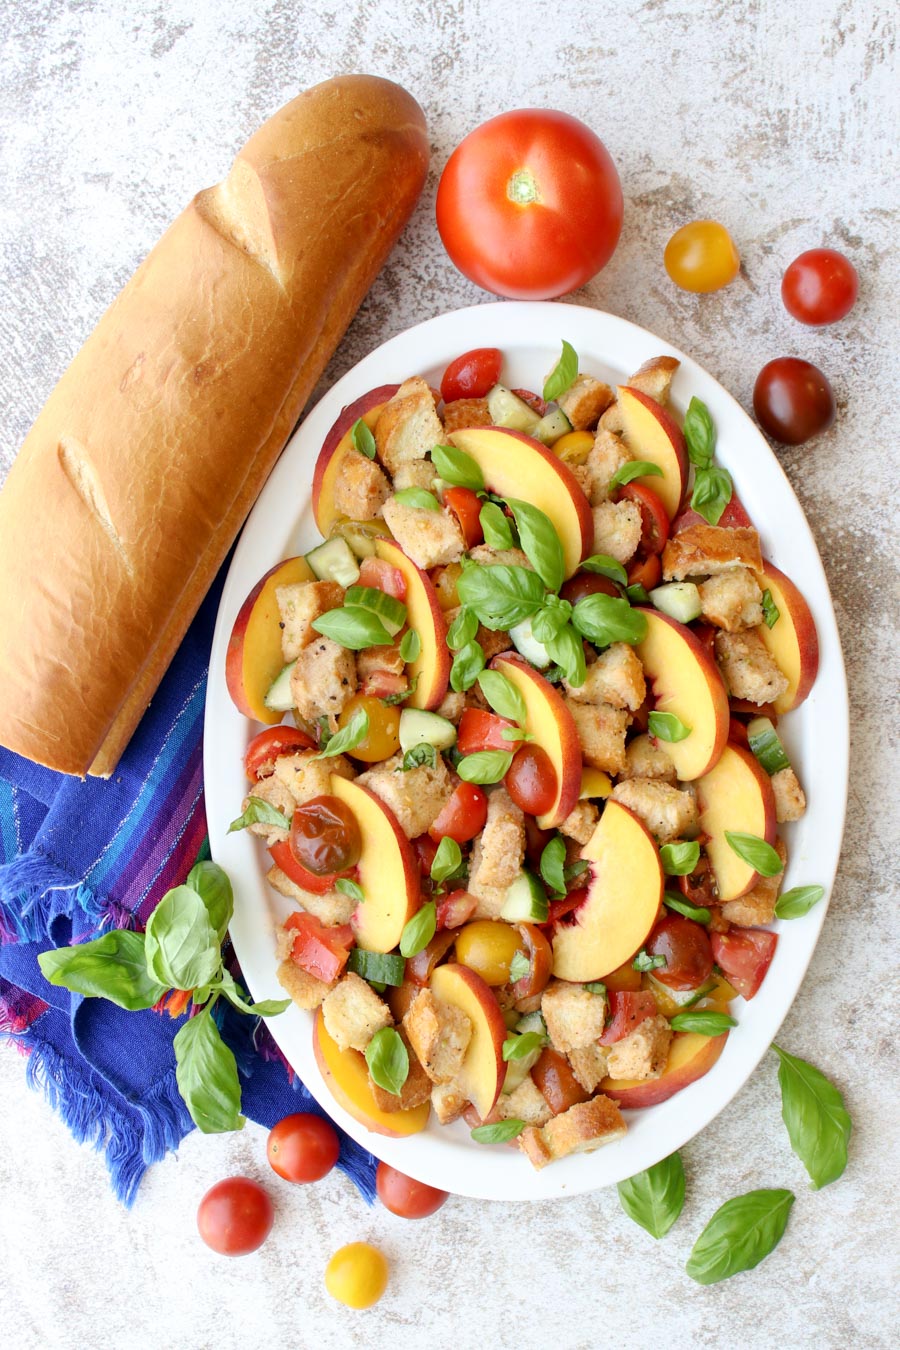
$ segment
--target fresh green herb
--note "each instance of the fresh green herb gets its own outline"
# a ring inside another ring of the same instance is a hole
[[[729,1200],[717,1210],[695,1243],[685,1268],[688,1275],[698,1283],[706,1285],[715,1283],[756,1266],[776,1247],[783,1236],[794,1197],[790,1191],[782,1189],[759,1189]]]
[[[245,992],[227,969],[223,967],[217,989],[235,1007],[240,1011],[253,1016],[273,1017],[283,1012],[291,1003],[291,999],[266,1000],[255,1003],[250,1000]]]
[[[389,985],[396,988],[403,984],[405,972],[405,959],[395,953],[381,954],[354,947],[349,954],[347,968],[374,986],[380,985],[382,990]]]
[[[530,973],[531,967],[531,963],[528,957],[520,950],[516,950],[514,953],[510,962],[509,977],[509,983],[513,984],[524,978]]]
[[[810,885],[793,888],[782,894],[776,903],[775,912],[776,917],[783,920],[789,920],[802,917],[821,901],[825,894],[825,888],[819,885]]]
[[[322,751],[327,747],[334,734],[331,729],[329,722],[329,718],[327,714],[318,717],[316,724],[318,728],[318,733],[317,742]]]
[[[571,624],[564,624],[557,632],[546,639],[545,644],[547,651],[551,658],[561,669],[568,684],[575,688],[579,688],[585,683],[587,671],[583,642]]]
[[[147,966],[151,976],[166,988],[189,990],[209,984],[214,978],[221,965],[220,941],[201,896],[191,887],[182,885],[169,890],[162,898],[147,921],[144,948]]]
[[[531,621],[532,634],[536,640],[543,643],[555,636],[570,621],[573,610],[570,603],[556,596],[548,595],[543,606],[535,613]]]
[[[457,583],[457,590],[461,603],[472,611],[482,624],[492,629],[505,631],[534,614],[544,601],[545,588],[539,574],[520,566],[500,564],[481,566],[476,564],[465,568]]]
[[[502,1055],[504,1062],[516,1061],[525,1059],[536,1050],[541,1049],[546,1042],[546,1038],[539,1033],[531,1031],[520,1035],[508,1036],[502,1045]]]
[[[695,396],[691,400],[685,415],[683,429],[690,462],[698,469],[708,468],[712,464],[716,443],[716,431],[706,404]]]
[[[432,449],[431,458],[441,479],[452,485],[465,487],[477,492],[485,488],[482,471],[476,460],[466,452],[452,445],[437,445]]]
[[[665,844],[660,847],[660,859],[666,874],[672,876],[690,875],[697,867],[700,857],[700,845],[695,841],[682,842]]]
[[[431,880],[439,885],[459,869],[462,861],[461,845],[449,836],[444,836],[440,841],[433,860],[430,871]]]
[[[675,714],[665,712],[651,711],[648,718],[648,727],[650,734],[660,740],[671,743],[676,743],[685,739],[691,734],[692,728],[687,725]]]
[[[132,1011],[150,1008],[162,998],[168,987],[153,977],[147,967],[144,935],[126,930],[110,930],[98,938],[75,946],[52,949],[39,954],[38,962],[44,976],[50,984],[63,987],[87,997],[102,997],[125,1009]]]
[[[733,852],[763,877],[774,877],[783,871],[784,865],[774,847],[758,836],[745,832],[725,831],[725,838]]]
[[[699,1010],[678,1013],[670,1019],[670,1025],[674,1031],[692,1032],[706,1036],[717,1036],[737,1025],[737,1020],[727,1014],[716,1011]]]
[[[606,646],[618,641],[634,644],[643,640],[647,632],[647,621],[644,615],[632,609],[628,601],[623,598],[615,598],[601,593],[584,597],[574,606],[572,620],[575,627],[581,634],[599,646]]]
[[[407,1049],[398,1032],[392,1027],[382,1027],[371,1039],[365,1050],[365,1057],[371,1079],[377,1086],[394,1095],[400,1094],[409,1074],[409,1058]]]
[[[511,752],[492,750],[478,752],[463,757],[456,766],[457,774],[465,781],[481,785],[499,782],[509,770],[513,757]]]
[[[254,824],[261,823],[289,831],[291,827],[291,821],[285,814],[262,799],[251,795],[248,800],[247,805],[242,815],[232,821],[228,828],[228,833],[244,829]]]
[[[484,651],[478,641],[469,641],[457,651],[451,668],[450,679],[451,686],[455,692],[464,692],[471,688],[479,674],[485,669],[486,659]]]
[[[625,595],[628,601],[633,605],[648,605],[652,603],[649,594],[643,585],[637,583],[625,587]]]
[[[477,1142],[487,1144],[508,1142],[517,1137],[526,1128],[523,1120],[510,1118],[494,1124],[484,1125],[473,1128],[470,1133],[472,1139]]]
[[[630,460],[622,463],[612,476],[609,486],[614,487],[627,484],[635,479],[648,476],[663,476],[663,471],[659,465],[645,460]]]
[[[685,1195],[685,1178],[680,1154],[676,1152],[644,1171],[617,1185],[619,1200],[626,1215],[642,1227],[656,1239],[660,1239],[670,1230],[682,1211]]]
[[[376,443],[372,431],[361,417],[353,424],[350,434],[353,448],[369,459],[374,459],[376,452]]]
[[[577,859],[565,868],[564,873],[565,879],[567,883],[581,875],[588,870],[590,863],[584,859]]]
[[[525,742],[534,741],[534,736],[518,727],[504,727],[501,731],[501,738],[506,741],[515,742]]]
[[[485,670],[478,677],[478,684],[491,708],[502,717],[518,723],[523,723],[527,716],[525,701],[520,691],[510,679],[499,671]]]
[[[415,915],[406,923],[401,936],[399,947],[401,955],[406,958],[413,957],[425,948],[434,936],[436,929],[436,907],[434,901],[430,900],[423,903]]]
[[[447,644],[451,651],[458,651],[476,639],[479,626],[478,620],[475,614],[465,608],[461,608],[451,624],[447,636]]]
[[[708,908],[696,906],[679,894],[667,890],[664,895],[664,903],[666,907],[700,924],[707,925],[711,922],[711,912]]]
[[[358,883],[346,878],[338,878],[335,883],[335,888],[340,892],[359,904],[364,903],[365,897],[362,887]]]
[[[557,895],[564,895],[566,891],[566,884],[564,870],[566,851],[565,841],[561,835],[557,835],[548,842],[541,854],[539,868],[542,878],[553,893]]]
[[[481,509],[479,518],[486,545],[497,550],[506,550],[515,547],[518,539],[514,535],[511,523],[504,512],[498,504],[489,501],[484,503]]]
[[[364,650],[374,646],[388,645],[392,644],[392,636],[376,614],[361,606],[347,605],[327,612],[312,620],[311,627],[344,648],[351,650]]]
[[[627,580],[626,570],[623,565],[609,555],[595,554],[580,563],[580,570],[603,575],[625,587]]]
[[[848,1147],[852,1124],[841,1094],[818,1069],[807,1062],[791,1055],[773,1044],[779,1059],[779,1080],[782,1096],[782,1115],[793,1150],[804,1165],[811,1179],[813,1189],[821,1189],[841,1176],[847,1165]]]
[[[394,500],[405,506],[437,512],[442,508],[434,494],[421,487],[412,486],[398,491],[394,493]]]
[[[233,892],[230,880],[224,870],[208,858],[199,862],[192,868],[185,883],[199,894],[206,908],[211,923],[216,932],[220,944],[224,939],[233,914]]]
[[[176,1082],[193,1120],[202,1133],[218,1133],[242,1129],[246,1119],[240,1114],[241,1090],[235,1056],[222,1039],[208,1004],[197,1016],[191,1018],[180,1028],[173,1041],[176,1064]]]
[[[509,498],[507,504],[513,513],[520,539],[522,550],[549,591],[557,593],[565,578],[565,565],[562,545],[553,523],[545,513],[535,506],[525,501]]]
[[[415,691],[419,678],[417,673],[410,682],[408,689],[393,694],[381,696],[380,701],[386,706],[390,706],[405,702]]]
[[[694,486],[690,506],[711,525],[717,525],[733,494],[733,483],[730,475],[724,468],[714,466],[696,470]]]
[[[561,356],[544,383],[543,394],[543,399],[547,402],[558,400],[571,386],[576,380],[578,373],[578,356],[571,344],[563,339]]]
[[[409,629],[404,635],[400,643],[400,655],[404,663],[410,663],[415,661],[419,657],[422,647],[421,639],[417,631],[413,629]]]
[[[634,958],[632,962],[632,968],[642,973],[649,972],[667,965],[667,959],[663,954],[652,956],[643,949],[641,949]]]
[[[413,746],[404,753],[401,768],[402,773],[418,767],[425,766],[436,769],[438,757],[438,752],[433,745],[424,742]]]
[[[774,601],[770,591],[768,588],[764,590],[762,598],[762,608],[765,623],[769,629],[773,628],[780,616],[780,611]]]
[[[316,755],[313,759],[321,759],[334,756],[353,749],[367,738],[369,727],[369,719],[368,714],[363,708],[359,708],[353,714],[348,724],[333,735],[330,739],[327,746]]]
[[[591,981],[584,983],[583,988],[588,992],[600,996],[606,997],[607,991],[607,987],[603,982],[597,981]]]

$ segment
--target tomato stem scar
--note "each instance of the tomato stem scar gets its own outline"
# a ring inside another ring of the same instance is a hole
[[[516,204],[527,205],[540,200],[540,195],[538,185],[532,171],[526,167],[515,171],[509,178],[506,190],[508,198]]]

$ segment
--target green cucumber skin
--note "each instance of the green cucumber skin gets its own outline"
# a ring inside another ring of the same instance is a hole
[[[702,609],[699,591],[696,585],[690,582],[671,582],[654,589],[649,593],[651,602],[656,609],[679,622],[689,623],[700,617]]]
[[[326,541],[305,555],[306,562],[319,580],[334,581],[345,587],[355,584],[359,576],[359,564],[348,543],[343,538],[335,537]]]
[[[348,968],[369,982],[376,982],[397,987],[402,984],[405,971],[405,959],[395,954],[372,953],[360,948],[354,948],[351,952],[348,961]]]
[[[297,661],[292,661],[284,666],[270,686],[264,697],[264,705],[273,711],[285,713],[289,711],[294,707],[290,684],[290,676]]]
[[[450,749],[456,742],[457,734],[455,726],[447,719],[423,710],[404,708],[400,715],[399,736],[401,748],[405,753],[419,744],[429,744],[439,751]]]
[[[752,719],[747,728],[748,739],[751,750],[763,768],[770,776],[782,769],[790,767],[790,762],[782,742],[771,720],[766,717]]]
[[[546,921],[549,911],[549,904],[542,883],[529,872],[523,871],[507,890],[506,896],[499,916],[507,922],[530,922],[541,923]]]

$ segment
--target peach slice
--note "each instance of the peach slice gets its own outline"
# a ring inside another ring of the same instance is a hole
[[[479,974],[465,966],[454,964],[437,966],[432,975],[430,989],[435,998],[458,1008],[467,1016],[472,1026],[472,1035],[464,1060],[454,1082],[474,1106],[483,1121],[495,1106],[505,1079],[507,1067],[503,1059],[502,1050],[507,1034],[507,1029],[495,995]]]
[[[751,752],[738,744],[729,743],[713,768],[696,781],[701,830],[707,837],[706,850],[716,881],[720,902],[724,903],[746,894],[758,882],[758,873],[735,853],[725,837],[725,831],[745,832],[758,836],[774,846],[776,834],[776,814],[774,794],[768,775]]]
[[[347,455],[358,453],[353,447],[350,435],[353,426],[361,417],[372,430],[384,405],[397,391],[399,385],[384,385],[368,392],[343,409],[324,441],[315,466],[312,485],[312,504],[315,521],[323,537],[328,538],[330,529],[338,515],[334,505],[334,487],[340,474],[343,461]]]
[[[431,711],[439,707],[448,689],[451,664],[451,655],[446,641],[447,626],[436,590],[428,575],[414,564],[393,540],[377,539],[375,543],[376,555],[396,568],[403,576],[406,583],[407,624],[417,632],[421,640],[420,655],[406,667],[410,680],[415,683],[414,692],[407,701],[407,706]]]
[[[688,480],[689,462],[684,436],[671,414],[646,393],[628,386],[618,387],[618,404],[623,418],[623,440],[634,458],[656,464],[662,471],[662,476],[651,476],[635,480],[653,490],[663,502],[670,520],[677,515]]]
[[[771,563],[764,560],[763,573],[755,573],[758,584],[763,591],[768,589],[779,612],[779,617],[771,629],[764,624],[757,630],[779,668],[789,679],[789,688],[774,702],[776,713],[783,714],[798,706],[807,698],[817,675],[819,662],[819,647],[815,624],[807,602],[792,581]]]
[[[722,678],[713,658],[690,629],[657,610],[641,608],[648,624],[647,636],[634,647],[653,690],[656,711],[674,713],[691,731],[683,741],[665,743],[665,750],[673,761],[679,780],[691,781],[709,771],[716,763],[727,741],[729,722],[728,698]]]
[[[540,829],[552,829],[561,824],[575,807],[580,797],[582,782],[582,763],[581,746],[574,720],[562,697],[553,685],[535,670],[521,657],[512,653],[504,653],[494,658],[490,667],[505,675],[521,693],[526,707],[525,729],[548,754],[555,770],[557,779],[557,796],[554,805],[545,813],[536,819]]]
[[[448,441],[471,456],[481,468],[487,488],[499,496],[525,501],[537,507],[549,517],[562,544],[566,578],[573,574],[582,560],[592,552],[594,528],[590,505],[579,483],[570,470],[553,452],[525,434],[500,427],[477,427],[453,432],[448,437]]]
[[[405,925],[418,909],[421,901],[419,868],[414,850],[389,807],[368,788],[354,781],[333,774],[330,779],[331,792],[352,810],[360,829],[362,849],[358,865],[358,881],[365,897],[350,918],[358,946],[373,952],[388,953],[398,946]]]
[[[275,594],[276,588],[295,583],[316,580],[304,557],[296,557],[278,563],[263,576],[250,593],[238,612],[229,641],[226,656],[226,684],[232,700],[243,715],[265,724],[276,724],[282,720],[283,714],[266,708],[263,698],[285,664],[281,640],[280,616]]]
[[[576,983],[601,979],[632,957],[649,934],[658,914],[663,895],[664,877],[657,846],[643,823],[627,808],[614,800],[608,801],[593,834],[580,855],[592,864],[587,897],[576,913],[576,922],[558,928],[553,938],[553,975]]]
[[[601,770],[591,766],[583,765],[582,769],[579,799],[604,799],[609,796],[612,790],[612,782],[608,774]]]
[[[352,1117],[371,1131],[386,1136],[401,1137],[420,1132],[426,1127],[430,1112],[430,1101],[414,1108],[388,1113],[377,1105],[370,1085],[366,1061],[361,1053],[352,1049],[341,1050],[326,1029],[321,1006],[315,1016],[313,1032],[313,1045],[316,1062],[324,1080],[338,1104]]]
[[[703,1077],[719,1059],[728,1037],[728,1031],[716,1037],[708,1037],[695,1032],[675,1033],[671,1044],[667,1066],[660,1078],[653,1080],[624,1080],[604,1079],[601,1084],[601,1091],[618,1103],[620,1107],[633,1108],[652,1106],[663,1102],[685,1087]]]

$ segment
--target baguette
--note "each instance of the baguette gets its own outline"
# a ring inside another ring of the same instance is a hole
[[[60,379],[20,450],[0,496],[0,744],[51,768],[74,775],[110,775],[324,368],[416,203],[427,172],[428,146],[424,115],[410,95],[389,80],[345,75],[310,89],[275,114],[243,147],[224,183],[199,193],[137,270]]]

